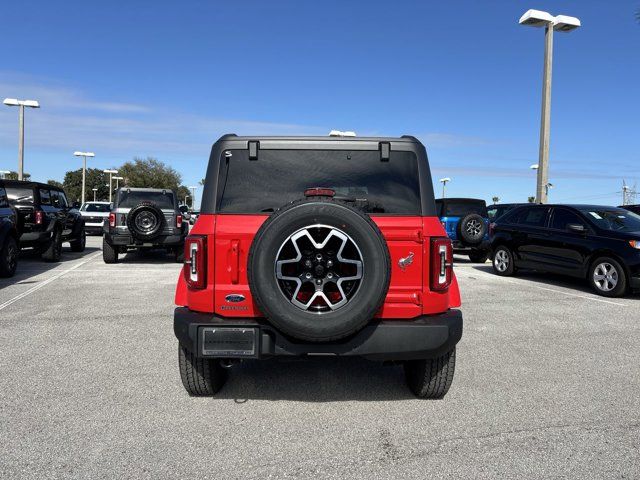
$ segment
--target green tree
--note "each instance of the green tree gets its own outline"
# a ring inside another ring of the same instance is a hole
[[[187,195],[189,197],[187,202],[186,203],[188,205],[191,207],[193,206],[192,198],[192,194],[191,190],[187,187],[183,185],[180,185],[176,191],[178,198],[179,203],[181,204],[185,203],[185,197],[186,199]]]
[[[59,188],[63,188],[64,187],[62,183],[56,180],[50,179],[45,182],[49,185],[54,186]]]
[[[14,171],[10,171],[9,173],[5,175],[5,179],[10,180],[18,180],[18,172]],[[32,176],[28,173],[24,173],[23,178],[23,180],[30,180]]]
[[[496,204],[500,201],[500,198],[497,196],[493,196],[492,199],[493,203]]]
[[[105,174],[101,169],[91,168],[87,168],[86,172],[85,191],[85,200],[93,200],[93,188],[97,188],[96,196],[96,200],[103,201],[108,200],[109,196],[109,190],[108,186],[109,180],[108,174]],[[70,202],[81,202],[82,180],[82,168],[75,170],[66,172],[63,183],[64,189]]]
[[[528,199],[528,203],[534,203],[535,201],[535,197],[533,196],[529,196]]]
[[[135,187],[162,188],[170,189],[177,191],[182,181],[181,175],[176,170],[152,157],[148,157],[145,159],[135,157],[133,161],[124,163],[118,170],[118,175],[124,177],[121,186]]]

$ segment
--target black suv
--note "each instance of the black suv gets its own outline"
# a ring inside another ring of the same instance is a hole
[[[105,263],[117,263],[119,253],[124,253],[130,249],[139,249],[164,248],[173,253],[177,262],[182,262],[184,257],[184,243],[188,230],[188,222],[183,221],[183,215],[179,208],[176,193],[169,189],[137,188],[121,188],[116,191],[115,200],[104,228],[103,247],[103,258]]]
[[[16,214],[14,209],[9,205],[4,182],[0,179],[0,277],[10,277],[14,275],[17,265],[19,249],[18,244],[19,235],[16,226]]]
[[[63,242],[69,242],[73,252],[81,252],[85,250],[86,236],[84,226],[84,221],[78,210],[70,206],[63,190],[57,187],[37,182],[15,181],[4,181],[9,204],[14,207],[17,213],[17,229],[20,234],[20,248],[31,248],[42,254],[42,258],[48,261],[58,261],[61,255]]]
[[[589,205],[531,205],[516,208],[499,219],[493,226],[492,246],[494,271],[499,275],[513,275],[518,268],[523,268],[563,274],[586,279],[598,294],[611,297],[624,295],[627,291],[640,289],[640,215],[617,207]]]
[[[621,208],[628,210],[637,214],[640,214],[640,204],[636,204],[634,205],[625,205],[618,207]]]

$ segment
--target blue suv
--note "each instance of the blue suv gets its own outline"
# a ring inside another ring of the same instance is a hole
[[[463,198],[444,198],[436,200],[436,209],[441,222],[448,236],[453,241],[454,252],[458,253],[467,254],[472,262],[484,263],[489,255],[489,238],[488,231],[489,221],[486,203],[484,200]]]

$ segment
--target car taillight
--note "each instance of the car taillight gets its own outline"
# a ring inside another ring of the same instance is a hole
[[[177,215],[176,218],[176,226],[177,228],[181,228],[182,226],[183,219],[182,215]]]
[[[109,226],[111,227],[115,227],[116,225],[116,214],[112,212],[113,213],[109,213]]]
[[[44,212],[40,210],[36,210],[34,216],[35,214],[35,223],[36,225],[40,225],[43,223],[44,213]]]
[[[434,291],[443,291],[448,289],[451,283],[452,276],[453,258],[452,241],[447,238],[438,237],[431,239],[430,277],[430,288]]]
[[[188,236],[185,241],[185,263],[183,267],[183,274],[187,284],[188,288],[195,289],[203,289],[206,285],[206,237],[202,236]]]

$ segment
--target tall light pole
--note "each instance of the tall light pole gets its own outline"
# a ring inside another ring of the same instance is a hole
[[[539,166],[537,174],[536,203],[547,203],[548,166],[549,158],[550,130],[551,91],[553,44],[553,31],[569,32],[581,26],[580,19],[563,15],[553,16],[547,12],[535,10],[529,10],[520,17],[519,24],[537,27],[545,27],[545,46],[543,76],[542,103],[539,154]]]
[[[96,199],[96,194],[98,190],[98,188],[94,188],[96,187],[92,188],[93,194],[93,200],[95,203]]]
[[[189,186],[191,187],[187,187],[192,191],[192,203],[191,207],[193,211],[195,208],[196,189],[199,187],[195,186]]]
[[[446,188],[446,184],[451,181],[451,178],[447,177],[446,177],[439,180],[443,185],[442,190],[442,198],[445,198]]]
[[[85,202],[85,194],[86,172],[86,161],[87,157],[93,158],[96,155],[92,152],[86,152],[76,151],[73,156],[83,157],[82,183],[82,187],[81,202],[83,205]]]
[[[124,177],[119,176],[115,176],[114,175],[113,180],[116,180],[116,191],[119,187],[119,180],[124,180]]]
[[[8,106],[19,106],[19,135],[18,158],[18,180],[23,180],[24,172],[24,107],[35,108],[40,108],[39,102],[34,100],[20,100],[13,98],[5,98],[3,103]]]
[[[102,171],[104,172],[102,173],[109,173],[109,201],[111,204],[112,200],[112,175],[118,173],[118,170],[112,169],[107,169]]]

